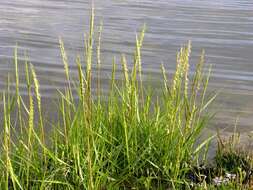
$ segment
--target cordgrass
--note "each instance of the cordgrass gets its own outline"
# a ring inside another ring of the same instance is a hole
[[[133,55],[132,67],[131,69],[124,54],[118,64],[113,58],[109,95],[105,96],[101,88],[100,70],[102,62],[100,57],[102,24],[99,29],[97,38],[94,29],[94,11],[92,10],[90,21],[90,29],[85,41],[84,60],[77,56],[76,61],[79,78],[78,82],[71,79],[67,54],[63,40],[59,39],[59,44],[67,83],[64,91],[59,91],[57,112],[59,116],[59,121],[49,125],[43,114],[44,107],[41,101],[40,86],[35,67],[27,60],[25,72],[28,98],[28,102],[25,102],[19,92],[19,74],[17,48],[14,55],[16,90],[15,94],[10,93],[9,85],[0,98],[3,103],[3,126],[0,163],[0,189],[87,189],[91,190],[96,189],[192,189],[191,180],[187,177],[192,168],[205,161],[205,155],[208,150],[208,146],[213,136],[199,143],[199,137],[209,119],[206,109],[216,96],[207,99],[206,95],[210,72],[206,75],[203,74],[204,59],[204,52],[202,52],[199,63],[197,63],[193,75],[189,75],[191,46],[190,42],[181,48],[177,55],[176,71],[170,81],[167,75],[165,67],[161,65],[162,82],[162,94],[155,96],[146,89],[150,88],[143,84],[142,75],[142,64],[141,53],[146,27],[136,36],[136,46]],[[115,74],[120,64],[122,72],[121,82],[115,81]],[[94,66],[97,71],[97,81],[92,80]],[[45,128],[51,128],[51,136],[45,136]],[[13,113],[17,114],[18,122],[12,117]],[[93,87],[96,86],[96,93],[92,94]],[[73,93],[78,93],[78,99],[74,97]],[[199,188],[205,188],[204,182]],[[95,40],[97,45],[93,45]]]

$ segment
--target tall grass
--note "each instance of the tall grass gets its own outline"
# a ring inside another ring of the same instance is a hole
[[[109,94],[105,101],[101,88],[99,75],[96,83],[92,79],[92,65],[96,63],[99,74],[102,62],[100,55],[102,26],[100,27],[98,36],[97,47],[94,47],[94,11],[92,11],[90,22],[90,29],[85,41],[85,60],[83,64],[79,55],[76,60],[79,76],[79,86],[73,88],[67,55],[62,38],[59,42],[67,83],[64,91],[59,91],[59,100],[58,109],[59,121],[47,126],[44,118],[39,85],[35,68],[27,62],[26,67],[26,76],[27,92],[29,99],[26,104],[19,92],[19,84],[17,50],[15,52],[16,84],[16,94],[13,95],[7,91],[3,93],[2,98],[4,109],[3,134],[2,150],[0,165],[0,189],[124,189],[131,188],[158,189],[187,187],[186,174],[191,166],[199,162],[199,154],[210,140],[210,138],[196,145],[199,136],[206,124],[208,117],[204,115],[204,111],[213,99],[206,99],[205,95],[210,75],[203,76],[204,51],[193,75],[189,76],[189,59],[191,51],[191,42],[183,46],[177,54],[177,67],[174,75],[170,81],[166,73],[166,69],[162,66],[161,73],[163,77],[162,94],[156,97],[147,91],[142,79],[142,65],[141,52],[146,26],[136,38],[136,45],[132,67],[130,69],[125,55],[122,55],[119,63],[113,60]],[[22,138],[13,141],[12,134],[16,134],[16,126],[12,113],[18,111],[20,131]],[[114,79],[117,68],[121,66],[122,70],[121,84]],[[49,137],[45,137],[45,127],[50,128],[53,134]],[[93,95],[91,90],[96,86],[98,92]],[[73,98],[74,90],[78,95],[78,101]],[[37,112],[38,121],[34,120]],[[96,54],[97,60],[93,60]]]

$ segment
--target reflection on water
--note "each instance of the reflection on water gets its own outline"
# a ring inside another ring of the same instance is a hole
[[[211,89],[221,89],[221,93],[214,107],[218,112],[214,123],[218,126],[230,126],[237,115],[241,118],[239,124],[243,132],[249,130],[253,122],[253,0],[247,0],[160,0],[156,1],[150,0],[95,0],[97,21],[103,19],[104,23],[103,42],[103,77],[108,75],[112,56],[123,52],[130,56],[133,50],[135,34],[144,22],[148,26],[143,53],[144,70],[147,75],[158,76],[161,61],[172,72],[175,66],[175,51],[188,40],[192,40],[193,46],[193,62],[197,60],[201,48],[206,49],[207,63],[213,65],[213,75],[210,85]],[[5,82],[6,73],[12,71],[13,67],[11,60],[16,41],[21,49],[28,51],[31,60],[39,72],[42,90],[44,97],[51,97],[54,92],[55,87],[59,88],[63,87],[62,65],[59,58],[58,41],[57,36],[63,36],[71,62],[71,69],[75,70],[73,59],[77,53],[82,53],[82,46],[83,32],[87,31],[90,5],[88,0],[1,0],[0,5],[0,84],[1,90]]]

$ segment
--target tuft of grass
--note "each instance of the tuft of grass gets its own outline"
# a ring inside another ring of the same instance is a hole
[[[245,147],[240,144],[240,135],[236,131],[230,136],[221,138],[218,131],[218,139],[217,137],[218,144],[218,148],[214,159],[214,163],[209,165],[205,165],[192,167],[191,171],[187,175],[191,182],[191,187],[197,189],[232,189],[252,189],[252,184],[253,180],[252,175],[252,162],[253,164],[252,153],[248,150],[246,151]]]
[[[59,40],[61,53],[66,76],[67,84],[64,91],[59,91],[59,100],[58,109],[59,121],[52,124],[46,123],[47,118],[43,115],[39,82],[36,73],[36,69],[30,64],[26,63],[26,76],[28,103],[24,102],[19,94],[19,88],[17,56],[15,56],[16,80],[16,94],[13,95],[7,91],[2,96],[4,108],[4,125],[2,152],[0,159],[0,189],[122,189],[139,188],[150,189],[180,189],[188,184],[186,176],[192,165],[198,165],[199,155],[213,137],[211,137],[197,145],[198,137],[206,125],[208,118],[204,111],[214,98],[205,98],[210,74],[203,75],[204,57],[203,52],[193,75],[189,75],[189,59],[191,51],[191,42],[183,46],[177,54],[177,67],[174,75],[170,81],[163,65],[161,71],[163,77],[161,95],[155,96],[146,89],[150,87],[143,84],[141,50],[143,45],[146,26],[144,26],[140,34],[136,36],[136,47],[134,53],[132,69],[125,55],[121,55],[121,59],[118,63],[114,57],[110,85],[109,94],[105,100],[102,91],[98,74],[96,96],[91,92],[95,85],[92,79],[93,74],[92,65],[97,64],[99,75],[101,66],[101,37],[102,25],[99,30],[97,47],[94,47],[94,10],[92,9],[89,32],[85,41],[85,58],[76,57],[79,78],[78,85],[73,89],[73,84],[77,81],[72,81],[67,56],[62,38]],[[20,136],[25,137],[18,140],[12,140],[11,136],[16,133],[15,124],[11,115],[17,109],[20,113],[19,125],[22,129]],[[116,70],[121,66],[122,73],[120,82],[115,79]],[[45,137],[45,128],[50,128],[52,133],[51,137]],[[12,97],[17,97],[17,103],[13,107]],[[74,99],[72,94],[76,90],[79,98]],[[95,52],[97,60],[93,60]],[[34,121],[37,116],[39,121]]]

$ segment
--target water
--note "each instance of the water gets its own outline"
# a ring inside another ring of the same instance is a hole
[[[103,77],[109,74],[112,57],[125,52],[130,60],[134,44],[135,34],[145,22],[148,27],[144,45],[143,54],[144,58],[143,63],[144,71],[147,77],[151,75],[158,79],[160,68],[160,63],[163,62],[166,68],[172,72],[175,67],[175,53],[182,44],[192,39],[193,49],[193,62],[196,61],[201,49],[205,48],[207,56],[207,63],[213,65],[213,73],[210,86],[211,90],[221,90],[220,95],[213,107],[217,113],[213,123],[212,128],[228,127],[226,131],[232,131],[236,117],[239,117],[238,125],[241,132],[249,133],[253,126],[253,0],[156,0],[96,0],[96,22],[103,20],[104,24],[102,52],[103,62]],[[12,54],[17,42],[21,52],[27,51],[31,61],[38,71],[43,96],[49,98],[55,96],[55,88],[63,89],[64,85],[62,65],[58,45],[58,37],[60,36],[64,39],[70,58],[71,69],[75,72],[74,56],[82,53],[83,41],[83,32],[88,30],[88,22],[90,11],[90,0],[1,0],[0,5],[0,88],[3,89],[8,71],[13,74]],[[21,92],[26,94],[21,83]]]

